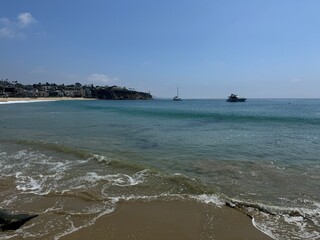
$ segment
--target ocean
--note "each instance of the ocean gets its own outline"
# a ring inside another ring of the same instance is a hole
[[[32,225],[15,232],[4,232],[0,234],[0,239],[30,238],[44,238],[53,232],[56,239],[94,223],[101,216],[113,212],[119,202],[137,199],[142,201],[159,200],[167,201],[188,198],[208,204],[233,206],[253,217],[254,226],[275,239],[320,239],[320,99],[249,99],[243,103],[229,103],[222,99],[212,100],[185,100],[178,102],[170,100],[130,101],[58,101],[4,104],[0,104],[0,209],[41,214],[46,213],[46,221],[36,221]]]

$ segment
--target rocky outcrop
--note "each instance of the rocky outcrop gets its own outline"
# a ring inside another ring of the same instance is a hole
[[[19,228],[25,223],[35,217],[37,217],[37,215],[19,214],[11,214],[6,211],[2,210],[0,210],[0,230],[2,231],[11,230],[15,230]]]
[[[107,89],[98,89],[92,90],[92,96],[93,98],[111,100],[148,100],[152,99],[152,95],[149,93],[140,92],[124,89],[111,89],[105,88]]]

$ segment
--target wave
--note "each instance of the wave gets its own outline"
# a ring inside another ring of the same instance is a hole
[[[160,169],[156,169],[146,164],[139,163],[132,161],[119,160],[115,159],[111,159],[104,155],[96,154],[59,144],[39,141],[24,140],[10,141],[11,143],[20,144],[39,150],[52,151],[73,156],[84,161],[92,161],[101,164],[105,164],[106,172],[102,175],[98,175],[95,170],[91,170],[84,176],[79,179],[88,182],[95,183],[99,181],[107,181],[109,185],[126,186],[132,186],[142,183],[144,178],[147,177],[156,185],[157,181],[163,182],[163,189],[158,191],[172,191],[176,193],[193,194],[208,194],[214,192],[206,184],[198,179],[188,177],[188,176],[177,173],[173,174],[166,172]],[[20,159],[25,159],[32,164],[37,164],[41,166],[45,166],[51,175],[45,176],[38,175],[34,177],[18,173],[14,176],[18,181],[18,189],[22,191],[38,193],[38,194],[42,193],[42,185],[48,180],[59,177],[62,174],[69,170],[75,164],[82,164],[82,161],[79,162],[67,160],[63,163],[55,161],[54,163],[48,160],[42,160],[50,157],[44,156],[40,153],[29,152],[30,157],[25,157],[29,154],[23,151],[23,155],[20,153],[13,157]],[[35,161],[30,159],[35,159],[36,155],[38,156],[39,160]]]
[[[87,158],[91,156],[91,154],[79,149],[69,147],[65,145],[61,145],[56,143],[52,143],[43,141],[27,140],[12,140],[11,142],[18,144],[32,146],[36,147],[37,149],[44,150],[54,151],[60,153],[73,155],[73,156],[81,158]]]
[[[178,188],[175,190],[179,193],[189,194],[192,195],[209,194],[213,194],[214,192],[212,189],[203,182],[198,179],[194,178],[191,178],[185,175],[176,173],[176,174],[171,175],[171,174],[161,176],[163,177],[165,181],[170,181],[168,182],[173,183],[174,188]]]
[[[310,209],[312,208],[284,207],[248,202],[227,198],[226,202],[226,206],[239,210],[251,218],[254,226],[274,239],[319,239],[320,235],[320,209],[318,208]]]
[[[226,205],[232,208],[235,208],[246,213],[248,216],[252,217],[252,215],[246,210],[249,208],[254,209],[267,214],[275,216],[276,215],[285,214],[291,217],[302,217],[305,219],[311,219],[311,218],[316,216],[320,216],[320,213],[316,211],[310,211],[305,209],[291,208],[287,208],[275,206],[272,206],[259,203],[246,202],[233,199],[232,200],[228,200],[226,201]]]
[[[209,112],[196,110],[166,109],[162,109],[160,108],[154,109],[131,107],[112,107],[108,106],[108,108],[97,106],[84,106],[88,110],[94,110],[110,112],[115,112],[128,115],[141,117],[145,116],[147,117],[173,119],[196,119],[212,121],[227,121],[234,122],[232,121],[243,122],[257,122],[282,123],[303,124],[320,125],[320,118],[316,117],[294,116],[287,116],[283,115],[279,116],[270,115],[270,116],[259,113],[259,115],[240,113],[235,113]]]
[[[121,169],[135,171],[140,171],[146,169],[146,168],[152,170],[151,166],[144,165],[140,163],[126,161],[113,159],[112,160],[106,156],[89,152],[72,147],[67,146],[56,143],[52,143],[43,141],[29,140],[0,140],[0,142],[23,145],[24,146],[34,147],[35,149],[40,150],[54,151],[55,152],[73,156],[81,159],[88,160],[92,160],[96,161],[100,163],[104,163],[111,167],[115,169]]]
[[[166,200],[191,198],[206,204],[211,204],[220,207],[225,205],[236,209],[251,217],[254,224],[257,228],[276,239],[286,239],[283,236],[291,236],[287,239],[302,238],[316,239],[318,237],[320,218],[319,204],[315,203],[313,207],[283,207],[254,202],[232,199],[214,191],[212,186],[207,184],[199,179],[178,173],[165,172],[160,169],[154,169],[144,164],[130,162],[111,159],[103,155],[95,154],[66,146],[62,146],[55,143],[51,143],[35,141],[19,141],[14,142],[26,146],[30,146],[42,150],[48,150],[71,155],[83,159],[74,161],[66,160],[62,163],[54,161],[40,152],[20,151],[10,158],[9,154],[1,154],[10,165],[12,160],[16,161],[16,166],[9,171],[15,179],[16,189],[22,193],[26,193],[24,199],[34,195],[52,198],[64,198],[61,204],[66,205],[70,204],[71,209],[65,209],[58,206],[52,210],[56,214],[74,216],[89,215],[94,218],[107,208],[112,209],[114,202],[138,199],[145,201],[156,200]],[[293,233],[285,232],[294,227]],[[79,175],[73,172],[79,168]],[[91,208],[82,208],[87,205]],[[76,210],[73,206],[79,206]],[[34,169],[40,167],[39,171]],[[22,168],[21,163],[25,164]]]

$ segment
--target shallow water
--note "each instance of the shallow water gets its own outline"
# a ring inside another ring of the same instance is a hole
[[[113,211],[118,201],[128,199],[158,199],[191,198],[211,204],[222,204],[226,202],[235,205],[254,217],[255,226],[277,239],[299,239],[303,238],[316,239],[320,237],[320,99],[275,99],[273,100],[249,100],[244,103],[228,103],[223,100],[186,100],[179,102],[167,100],[139,101],[63,101],[0,105],[0,155],[1,191],[0,196],[1,208],[38,213],[51,213],[56,239],[63,235],[94,222],[99,216]],[[44,237],[52,234],[50,228],[46,228],[44,220],[26,229],[22,229],[19,236]],[[0,238],[11,238],[13,233],[8,233]],[[86,216],[85,220],[78,220],[81,215]]]

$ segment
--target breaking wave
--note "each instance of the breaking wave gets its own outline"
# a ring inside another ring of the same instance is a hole
[[[56,215],[58,219],[68,216],[63,220],[66,226],[55,226],[62,231],[54,239],[58,239],[83,227],[91,225],[99,218],[114,211],[119,201],[140,200],[144,201],[157,200],[190,199],[206,204],[212,204],[219,207],[228,206],[236,209],[251,217],[254,225],[259,229],[275,239],[316,239],[320,237],[319,229],[320,221],[320,203],[314,202],[312,207],[297,208],[283,207],[229,198],[214,191],[210,185],[198,179],[179,173],[172,174],[158,169],[153,169],[146,165],[112,159],[106,156],[83,151],[69,147],[56,144],[33,141],[19,141],[14,143],[30,147],[32,149],[19,150],[12,154],[4,152],[0,153],[1,160],[0,171],[2,180],[14,178],[15,190],[2,199],[1,204],[9,208],[18,205],[20,201],[31,202],[37,197],[45,198],[48,203],[50,198],[55,203],[44,207],[39,211]],[[80,216],[88,216],[88,220],[76,226],[73,219]],[[48,155],[47,151],[53,151],[59,153],[58,155]],[[42,236],[46,236],[47,232],[42,232]],[[59,154],[63,154],[63,159]]]
[[[320,209],[317,203],[314,203],[315,208],[298,208],[284,207],[248,202],[232,199],[226,199],[226,205],[242,212],[252,218],[254,226],[274,239],[282,239],[286,240],[293,239],[319,239],[320,235],[319,227],[320,219]]]

